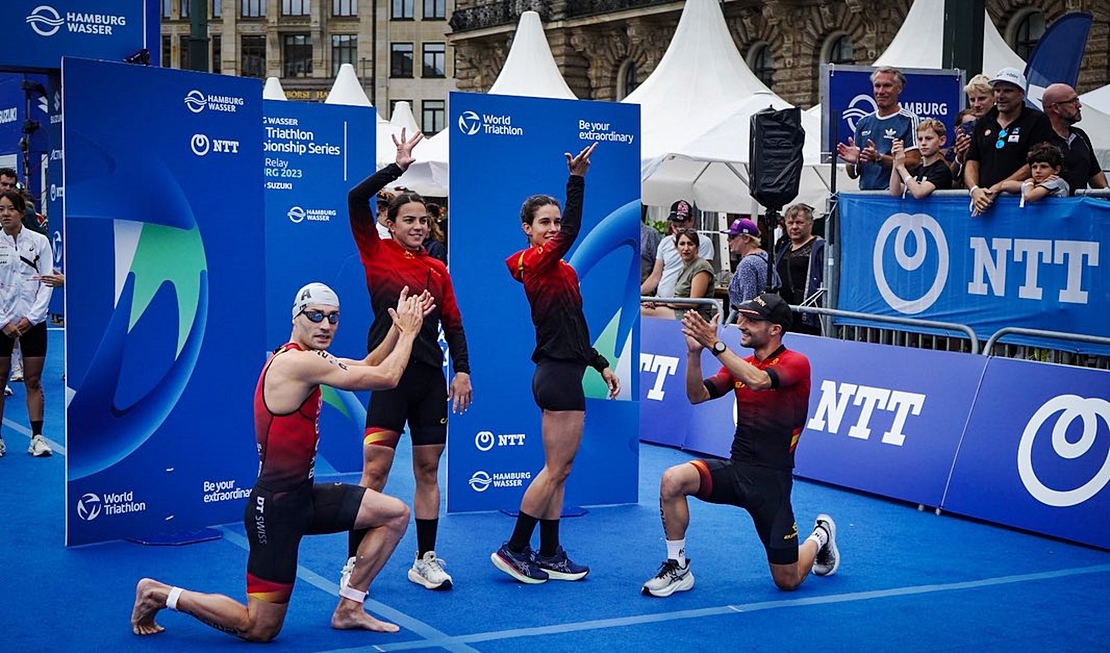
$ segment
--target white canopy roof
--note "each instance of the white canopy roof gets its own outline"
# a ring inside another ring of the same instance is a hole
[[[268,77],[263,88],[263,99],[285,101],[287,98],[281,85],[280,80],[276,77]]]
[[[875,60],[874,66],[890,66],[904,68],[940,69],[942,65],[942,45],[940,37],[944,28],[944,0],[915,0],[898,32],[882,55]],[[1004,67],[1013,67],[1024,71],[1026,62],[1009,48],[988,15],[984,22],[983,70],[989,77]]]
[[[492,94],[563,99],[577,99],[566,83],[556,64],[543,30],[538,13],[528,10],[522,14],[505,65],[488,93]],[[415,161],[395,184],[429,196],[447,196],[449,184],[448,161],[451,124],[445,129],[418,145],[414,151]]]
[[[1110,85],[1107,85],[1091,91],[1080,96],[1081,102],[1085,109],[1086,107],[1094,108],[1105,113],[1110,113]]]
[[[409,101],[398,101],[394,106],[389,122],[399,130],[404,128],[408,134],[412,134],[419,130],[419,126],[415,119]]]

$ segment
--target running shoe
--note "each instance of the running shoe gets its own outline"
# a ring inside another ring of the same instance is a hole
[[[819,514],[816,519],[814,529],[822,528],[827,534],[827,540],[825,545],[819,549],[814,560],[813,569],[814,574],[821,576],[826,576],[835,574],[839,567],[840,561],[838,549],[835,541],[836,537],[836,526],[834,520],[828,514]]]
[[[678,591],[686,591],[692,589],[694,585],[694,577],[690,569],[690,562],[688,558],[685,565],[680,565],[675,559],[667,559],[661,566],[657,574],[642,585],[642,593],[657,597],[666,597]]]
[[[559,546],[554,554],[550,557],[537,553],[534,558],[536,564],[541,570],[545,571],[550,579],[572,581],[576,581],[585,577],[590,571],[588,566],[578,564],[570,560],[562,546]]]
[[[428,551],[421,557],[416,558],[412,567],[408,572],[408,579],[412,582],[419,584],[430,590],[446,590],[452,588],[452,577],[444,571],[445,561],[437,557],[434,551]]]
[[[29,444],[28,453],[38,457],[44,457],[51,456],[53,452],[51,448],[43,436],[40,434],[32,437]]]
[[[345,588],[349,586],[349,582],[355,566],[356,558],[355,556],[351,556],[342,569],[339,584],[340,589]]]
[[[0,457],[3,457],[6,453],[6,446],[5,442],[1,439],[0,440]]]
[[[548,573],[537,566],[532,550],[527,545],[521,553],[515,553],[510,550],[507,541],[501,548],[490,556],[495,567],[519,581],[528,584],[536,584],[546,582],[549,577]]]
[[[4,396],[8,397],[9,396],[13,396],[14,392],[10,386],[6,385],[4,389]]]

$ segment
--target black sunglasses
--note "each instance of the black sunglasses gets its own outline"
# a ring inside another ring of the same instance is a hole
[[[321,323],[326,318],[329,324],[335,325],[339,320],[339,313],[338,311],[326,314],[324,312],[317,310],[308,310],[302,309],[301,314],[305,315],[312,323]]]

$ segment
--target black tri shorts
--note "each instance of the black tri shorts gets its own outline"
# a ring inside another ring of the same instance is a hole
[[[419,363],[414,361],[406,369],[397,387],[389,390],[371,392],[365,425],[367,430],[384,429],[401,433],[407,422],[413,446],[446,444],[448,411],[447,385],[443,368]]]
[[[47,327],[45,321],[32,327],[18,338],[22,356],[28,358],[45,357],[47,352]],[[0,358],[6,358],[11,357],[16,340],[0,332]]]
[[[535,402],[541,409],[551,411],[585,411],[585,397],[582,383],[586,365],[580,362],[543,358],[536,363],[532,386]]]

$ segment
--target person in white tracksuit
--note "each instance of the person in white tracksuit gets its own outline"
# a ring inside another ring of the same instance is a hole
[[[0,193],[0,319],[0,385],[6,386],[10,371],[12,351],[17,339],[21,345],[24,361],[24,381],[27,394],[27,410],[32,432],[28,453],[38,457],[51,456],[52,450],[42,434],[44,400],[41,381],[47,347],[47,317],[52,288],[42,282],[41,276],[52,274],[53,255],[50,243],[45,236],[23,228],[22,220],[26,204],[21,192],[13,189],[2,189]],[[0,424],[3,418],[4,396],[0,391]],[[7,451],[0,437],[0,457]]]

